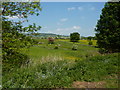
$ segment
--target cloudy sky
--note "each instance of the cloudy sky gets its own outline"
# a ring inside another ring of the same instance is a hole
[[[101,11],[104,6],[105,2],[41,2],[42,11],[41,12],[39,16],[31,16],[28,18],[29,22],[24,23],[24,26],[26,26],[31,23],[36,23],[38,25],[42,26],[41,30],[38,32],[43,33],[53,33],[57,34],[68,35],[73,32],[78,32],[82,35],[80,36],[94,36],[95,34],[94,28],[96,25],[101,13]]]

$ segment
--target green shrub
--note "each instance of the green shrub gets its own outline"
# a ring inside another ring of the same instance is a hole
[[[58,45],[55,45],[54,49],[58,49]]]
[[[72,48],[72,50],[77,50],[78,45],[77,47],[77,45],[73,45]]]
[[[108,50],[107,50],[103,48],[99,48],[99,53],[103,54],[108,53]]]
[[[93,45],[93,42],[90,40],[88,44],[89,45]]]
[[[26,55],[19,53],[15,53],[12,55],[6,56],[5,60],[4,58],[2,65],[4,66],[2,66],[3,74],[6,73],[10,72],[10,71],[15,69],[21,67],[21,65],[25,65],[26,64],[27,65],[29,61],[29,57]]]

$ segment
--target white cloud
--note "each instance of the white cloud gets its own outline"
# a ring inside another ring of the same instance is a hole
[[[67,8],[69,12],[70,11],[77,9],[74,7],[70,7],[72,8]]]
[[[67,18],[63,18],[59,21],[64,22],[68,20]]]
[[[80,26],[72,26],[74,27],[62,28],[58,28],[55,30],[49,32],[51,32],[57,34],[68,35],[73,32],[81,32],[79,30],[81,29]]]
[[[80,26],[73,26],[73,29],[77,30],[80,29]]]
[[[92,7],[89,9],[94,11],[95,9],[95,7]]]
[[[78,7],[78,10],[82,11],[83,9],[83,7]]]
[[[61,26],[61,24],[62,26],[64,22],[68,21],[68,18],[62,18],[62,20],[61,18],[59,22],[57,22],[57,25]]]
[[[74,27],[64,28],[58,28],[54,30],[42,31],[40,32],[47,33],[51,33],[64,35],[69,35],[71,33],[75,32],[79,32],[80,34],[80,29],[73,28],[75,27],[73,26]]]
[[[71,28],[57,28],[57,29],[53,31],[53,33],[65,35],[67,35],[73,31],[73,29]]]

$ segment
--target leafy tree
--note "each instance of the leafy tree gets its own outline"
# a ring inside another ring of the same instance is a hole
[[[94,38],[92,36],[88,36],[87,38],[88,40],[92,40]]]
[[[28,56],[21,53],[21,52],[32,45],[34,41],[34,40],[27,36],[21,33],[26,32],[34,32],[40,29],[42,27],[38,26],[38,28],[33,22],[33,25],[29,25],[28,27],[23,27],[22,24],[24,21],[28,21],[28,19],[27,19],[29,15],[37,15],[38,17],[40,10],[41,12],[40,3],[36,2],[23,2],[25,3],[17,2],[3,2],[2,5],[2,38],[3,36],[2,41],[3,41],[2,45],[3,61],[3,71],[8,70],[17,66],[22,66],[20,65],[24,63],[30,58],[26,57]],[[19,18],[22,18],[22,22],[21,20],[15,22],[15,21],[8,19],[9,17],[13,17],[15,16]]]
[[[73,32],[75,33],[71,33],[70,36],[70,41],[73,42],[78,42],[80,39],[80,34],[77,32]]]
[[[102,14],[100,15],[100,19],[98,20],[95,31],[98,33],[96,33],[97,43],[100,49],[100,51],[103,51],[111,53],[116,52],[120,52],[120,17],[119,13],[120,7],[120,3],[114,2],[107,2],[102,10]]]

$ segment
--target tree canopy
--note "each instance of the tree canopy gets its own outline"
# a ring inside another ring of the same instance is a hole
[[[2,45],[3,61],[3,71],[6,70],[8,69],[6,68],[10,68],[15,66],[19,66],[24,62],[28,60],[28,59],[27,55],[22,54],[21,52],[27,48],[31,46],[34,41],[32,38],[27,36],[22,33],[24,32],[34,32],[38,30],[40,30],[41,27],[39,26],[37,27],[33,22],[33,25],[29,25],[28,27],[23,27],[22,24],[24,21],[28,21],[28,16],[32,15],[36,15],[38,16],[41,10],[40,5],[40,3],[38,2],[22,2],[24,3],[20,2],[3,2],[2,5],[2,42],[3,40]],[[15,20],[10,20],[9,17],[13,17],[15,16],[19,18],[22,18],[22,20],[14,21]]]
[[[97,23],[95,31],[98,33],[96,33],[97,41],[98,45],[100,49],[100,51],[105,50],[103,51],[111,53],[114,52],[119,52],[120,50],[120,17],[119,13],[120,7],[120,3],[114,2],[107,2],[102,10],[102,15],[101,13],[100,18]]]
[[[70,41],[73,42],[78,42],[80,39],[80,34],[77,32],[73,32],[75,33],[71,33],[70,36]]]

